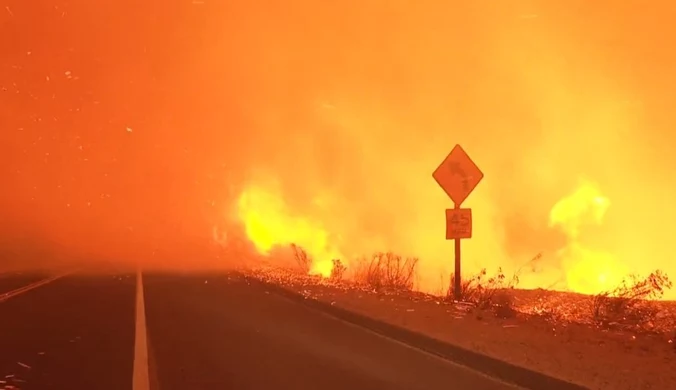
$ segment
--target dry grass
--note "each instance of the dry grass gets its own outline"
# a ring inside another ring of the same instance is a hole
[[[351,280],[356,283],[370,288],[376,291],[388,291],[392,292],[413,290],[418,262],[418,258],[405,258],[390,252],[383,253],[379,252],[374,254],[369,258],[359,258],[349,263],[353,271],[349,275]],[[312,259],[302,247],[292,244],[291,246],[299,273],[308,274],[312,267]],[[339,259],[334,259],[331,273],[329,279],[334,282],[343,281],[348,274],[348,267]]]
[[[385,290],[392,291],[408,291],[413,289],[418,262],[418,258],[407,258],[388,252],[386,253],[377,253],[372,256],[367,269],[365,280],[355,280],[358,282],[364,283],[370,287],[377,291]]]
[[[364,286],[376,291],[389,291],[393,292],[402,291],[411,291],[414,287],[418,262],[418,258],[405,258],[390,252],[377,252],[370,257],[364,257],[358,258],[350,262],[350,277],[356,284]]]
[[[508,279],[500,267],[495,275],[489,276],[485,268],[478,273],[466,279],[461,282],[461,295],[463,301],[475,303],[479,308],[487,308],[493,303],[494,299],[500,290],[502,290],[515,287],[518,282],[517,278]],[[447,296],[452,298],[453,289],[454,274],[451,274],[451,282],[448,291]]]
[[[477,309],[482,310],[491,309],[495,315],[501,318],[511,318],[516,316],[517,311],[514,307],[514,296],[512,293],[519,283],[519,276],[524,268],[534,268],[537,263],[542,258],[542,254],[539,253],[518,269],[511,277],[507,277],[501,268],[498,269],[496,274],[489,276],[485,268],[478,273],[461,281],[461,300],[465,302],[473,304]],[[455,274],[451,274],[449,287],[446,292],[446,300],[452,300],[454,290],[453,286]]]
[[[352,260],[350,263],[350,266],[347,272],[349,276],[347,277],[358,284],[365,286],[367,285],[368,275],[371,261],[368,257],[364,256]]]
[[[336,259],[332,260],[333,265],[330,276],[330,280],[334,282],[338,282],[342,281],[347,270],[347,268],[342,262],[340,259]]]
[[[496,316],[503,318],[510,318],[516,315],[513,298],[510,292],[518,283],[518,277],[515,273],[511,278],[507,278],[502,269],[498,267],[498,273],[489,277],[485,268],[478,273],[462,281],[461,288],[461,293],[462,301],[470,303],[480,310],[492,310]],[[454,274],[451,274],[450,283],[446,296],[448,301],[453,299],[453,288]]]
[[[530,303],[534,306],[526,313],[554,321],[576,318],[579,322],[592,323],[605,328],[631,328],[637,330],[654,330],[658,322],[664,322],[662,309],[657,300],[673,285],[666,274],[658,270],[643,278],[631,275],[613,290],[604,292],[591,297],[588,304],[576,303],[575,305],[590,314],[584,319],[572,309],[554,303],[540,302]],[[402,292],[414,290],[418,262],[418,258],[405,258],[390,252],[381,252],[351,261],[348,266],[339,259],[334,259],[331,274],[328,280],[335,283],[350,282],[377,292]],[[509,278],[500,267],[495,274],[489,275],[486,269],[463,280],[461,287],[462,301],[470,304],[482,313],[489,309],[499,318],[512,318],[524,309],[515,300],[524,301],[523,297],[516,298],[515,289],[519,282],[519,275],[522,269],[538,261],[542,256],[538,254]],[[303,248],[291,244],[297,269],[300,274],[307,275],[312,267],[312,259]],[[443,293],[449,301],[453,301],[453,285],[454,275],[451,273],[449,286]]]
[[[291,245],[296,263],[299,268],[299,272],[306,274],[310,272],[312,264],[312,260],[304,249],[292,243]]]
[[[602,326],[617,326],[642,328],[653,323],[659,312],[657,305],[655,301],[663,296],[664,291],[672,287],[672,283],[666,274],[658,269],[645,278],[641,278],[635,275],[631,275],[612,291],[603,292],[592,297],[592,310],[591,315],[594,322]]]

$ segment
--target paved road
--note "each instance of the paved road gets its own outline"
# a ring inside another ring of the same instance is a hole
[[[51,276],[49,273],[44,272],[7,272],[3,273],[0,273],[0,296],[8,292],[12,291],[21,287],[26,286]]]
[[[238,276],[192,276],[144,275],[145,313],[149,365],[136,365],[136,371],[146,368],[152,390],[271,389],[440,389],[507,390],[513,387],[333,318],[269,291],[257,284],[251,285]],[[136,309],[136,279],[134,275],[68,276],[0,303],[0,380],[21,389],[116,390],[132,389],[135,357],[139,356],[139,349],[135,349]]]
[[[135,277],[131,275],[95,277],[71,276],[60,279],[0,303],[0,382],[0,389],[16,386],[22,390],[60,389],[67,390],[102,389],[128,389],[132,373],[135,309],[134,305],[135,289]]]

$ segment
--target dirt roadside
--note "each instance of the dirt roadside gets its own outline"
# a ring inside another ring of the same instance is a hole
[[[446,302],[438,297],[417,293],[390,294],[378,293],[364,289],[322,282],[315,279],[268,272],[256,272],[255,276],[266,282],[276,284],[311,299],[315,299],[356,313],[411,330],[460,347],[593,389],[633,390],[654,389],[661,390],[676,389],[676,350],[672,334],[641,333],[624,330],[602,330],[589,325],[519,313],[508,319],[497,318],[493,312],[477,310],[464,304]]]

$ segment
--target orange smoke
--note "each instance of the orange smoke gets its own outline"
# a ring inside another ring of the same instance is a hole
[[[233,66],[223,87],[231,89],[242,117],[240,133],[254,135],[237,163],[238,197],[236,218],[261,253],[293,243],[305,248],[316,261],[313,272],[327,274],[334,256],[346,261],[378,250],[419,257],[419,289],[438,292],[440,276],[452,273],[453,245],[444,238],[444,210],[453,205],[429,176],[455,144],[461,144],[486,177],[462,206],[472,208],[474,223],[473,238],[462,242],[463,275],[471,275],[481,269],[515,271],[540,252],[543,260],[521,277],[522,287],[551,287],[592,293],[610,287],[628,273],[646,274],[656,269],[676,273],[676,266],[670,261],[676,212],[667,206],[676,195],[676,188],[670,180],[676,120],[666,102],[674,100],[676,81],[663,75],[676,65],[666,51],[655,46],[667,41],[665,29],[644,28],[669,23],[665,9],[593,2],[575,8],[544,1],[519,5],[496,3],[488,8],[466,1],[460,6],[446,2],[329,3],[301,1],[286,9],[239,7],[228,14],[243,22],[227,24],[227,47],[212,56]],[[275,180],[260,180],[256,172]]]

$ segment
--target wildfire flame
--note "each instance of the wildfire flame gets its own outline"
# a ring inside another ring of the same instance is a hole
[[[572,291],[591,294],[610,289],[618,284],[630,271],[620,263],[614,255],[601,249],[589,247],[582,242],[582,234],[586,226],[602,225],[607,211],[610,206],[610,200],[602,194],[596,185],[590,182],[582,182],[574,192],[558,201],[552,208],[549,217],[549,227],[561,230],[567,237],[566,245],[557,254],[564,272],[566,285]],[[334,259],[341,259],[345,260],[338,245],[330,239],[331,235],[324,227],[321,221],[294,213],[289,209],[280,193],[261,186],[251,186],[241,193],[237,205],[237,214],[245,229],[245,233],[260,254],[269,255],[274,247],[285,247],[295,244],[303,248],[312,260],[310,273],[328,277],[331,273]]]
[[[602,225],[607,211],[610,206],[610,200],[603,195],[595,184],[585,181],[571,194],[563,198],[555,204],[550,213],[549,223],[550,227],[557,227],[566,235],[567,245],[559,251],[558,256],[564,268],[567,287],[573,291],[582,293],[593,294],[614,288],[627,275],[628,271],[617,259],[614,255],[606,251],[585,246],[581,241],[581,233],[584,227],[594,225]]]
[[[303,248],[312,260],[310,273],[330,277],[333,265],[332,260],[342,258],[338,250],[331,245],[328,233],[319,222],[301,216],[295,215],[287,208],[281,196],[260,187],[250,187],[241,194],[238,200],[238,216],[244,225],[246,234],[260,254],[267,255],[274,247],[289,246],[294,244]]]

